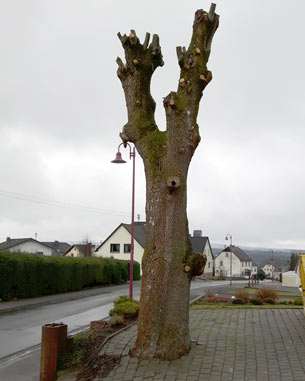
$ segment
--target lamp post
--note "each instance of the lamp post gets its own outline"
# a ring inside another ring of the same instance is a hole
[[[272,260],[271,258],[272,265],[271,269],[272,273],[272,282],[274,282],[274,261],[273,254],[273,250],[271,250],[271,256]]]
[[[232,286],[232,235],[228,234],[226,234],[225,240],[230,240],[230,286]]]
[[[130,260],[130,274],[129,281],[130,279],[129,286],[129,297],[133,299],[133,268],[134,246],[134,210],[135,188],[135,146],[131,147],[131,146],[128,142],[127,144],[128,146],[130,151],[129,152],[130,159],[133,159],[132,183],[132,207],[131,228],[131,239]],[[127,162],[123,160],[120,152],[120,148],[123,144],[122,142],[118,147],[118,151],[117,151],[115,159],[110,162],[120,164],[126,163]]]

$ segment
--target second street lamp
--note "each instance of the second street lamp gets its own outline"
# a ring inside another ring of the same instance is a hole
[[[134,210],[135,188],[135,146],[131,147],[131,146],[128,142],[127,144],[128,146],[130,151],[129,153],[130,159],[133,159],[132,183],[132,207],[131,228],[131,238],[130,259],[130,272],[129,281],[130,279],[129,286],[129,296],[132,300],[133,296],[133,268],[134,246]],[[118,147],[118,151],[117,151],[115,159],[110,162],[120,164],[126,163],[127,162],[123,160],[120,152],[120,148],[123,144],[122,142]]]
[[[225,238],[225,240],[229,240],[230,238],[230,287],[232,284],[232,236],[233,235],[227,234]]]

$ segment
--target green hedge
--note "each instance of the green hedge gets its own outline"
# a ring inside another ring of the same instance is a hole
[[[129,280],[129,261],[110,258],[92,258],[42,257],[32,254],[26,254],[5,252],[7,253],[0,253],[0,299],[5,300],[9,300],[13,298],[26,298],[72,291],[76,291],[88,287],[110,284],[119,284]],[[134,261],[134,280],[140,280],[140,264]]]

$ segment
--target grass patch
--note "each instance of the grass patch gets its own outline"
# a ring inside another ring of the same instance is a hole
[[[247,292],[251,295],[257,294],[256,293],[259,288],[240,288],[242,289],[233,290],[229,290],[223,291],[224,294],[228,294],[233,295],[238,291],[247,290]],[[299,292],[281,291],[277,291],[277,295],[283,297],[288,297],[290,296],[294,298],[297,298],[301,296],[301,293]]]
[[[189,307],[191,310],[212,309],[220,309],[224,308],[228,309],[245,309],[243,308],[252,309],[296,309],[303,308],[303,306],[296,305],[292,304],[273,304],[275,305],[269,304],[258,305],[248,304],[241,304],[243,305],[228,303],[215,303],[197,302]]]

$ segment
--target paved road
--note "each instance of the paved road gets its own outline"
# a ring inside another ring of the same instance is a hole
[[[39,345],[41,337],[41,326],[46,323],[51,322],[63,322],[68,324],[70,334],[84,329],[89,325],[90,321],[106,318],[113,305],[113,300],[122,295],[128,294],[128,284],[116,286],[110,286],[74,293],[70,293],[17,302],[4,303],[0,303],[0,380],[6,380],[19,381],[19,377],[13,372],[17,372],[22,374],[20,380],[35,380],[39,369]],[[229,286],[227,281],[192,281],[191,288],[191,301],[202,295],[206,289],[213,289],[216,293],[225,286]],[[134,297],[139,299],[140,291],[140,282],[134,282]],[[234,282],[235,287],[239,287],[241,282]]]

